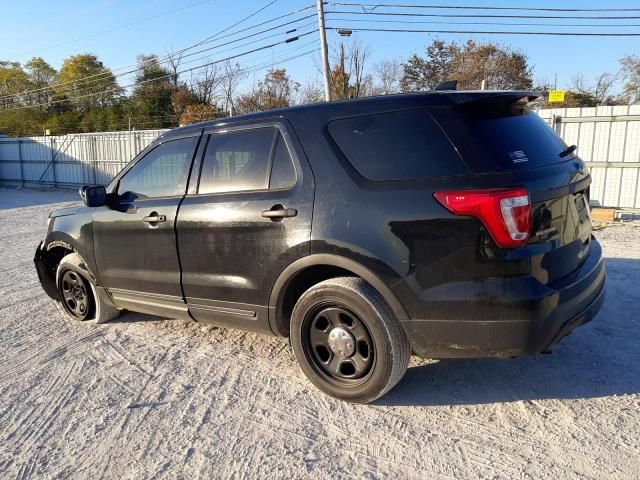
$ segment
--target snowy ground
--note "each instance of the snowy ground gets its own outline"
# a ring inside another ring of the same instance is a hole
[[[43,234],[47,212],[77,198],[76,193],[0,189],[0,478],[228,478],[498,478],[640,478],[640,226],[614,226],[599,232],[608,261],[609,282],[606,304],[598,318],[563,341],[552,354],[511,360],[452,360],[433,363],[416,360],[399,386],[375,405],[360,406],[341,403],[319,393],[303,377],[285,340],[202,326],[195,323],[128,314],[112,324],[76,323],[62,316],[40,288],[31,258]]]

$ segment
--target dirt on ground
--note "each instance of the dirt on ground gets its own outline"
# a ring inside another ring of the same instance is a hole
[[[47,212],[77,199],[75,192],[0,189],[0,478],[287,478],[391,478],[414,479],[465,478],[640,479],[640,226],[633,224],[610,227],[596,233],[603,243],[609,278],[606,302],[599,316],[554,347],[553,353],[508,360],[445,360],[437,362],[414,359],[406,376],[394,390],[372,405],[349,405],[321,394],[301,374],[287,340],[200,325],[196,323],[127,313],[113,323],[74,322],[61,314],[39,285],[32,260],[36,245],[44,237]]]

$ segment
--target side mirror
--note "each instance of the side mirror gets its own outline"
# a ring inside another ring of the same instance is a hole
[[[107,197],[106,188],[103,186],[84,186],[79,189],[79,193],[84,202],[86,206],[91,207],[99,207],[105,205],[107,202]]]

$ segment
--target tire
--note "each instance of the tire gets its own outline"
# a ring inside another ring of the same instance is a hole
[[[291,341],[295,355],[305,375],[321,391],[336,398],[355,403],[368,403],[384,395],[398,383],[405,373],[410,359],[411,349],[403,329],[380,294],[364,280],[354,277],[339,277],[320,282],[305,292],[298,300],[293,310],[290,329]]]
[[[102,289],[97,289],[93,283],[86,268],[86,264],[78,253],[72,253],[64,257],[57,268],[56,279],[60,305],[65,313],[72,318],[80,321],[95,320],[99,323],[105,323],[119,316],[120,312],[106,296]]]

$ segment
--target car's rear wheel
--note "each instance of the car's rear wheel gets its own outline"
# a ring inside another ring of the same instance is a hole
[[[404,331],[388,306],[377,291],[362,279],[354,277],[341,277],[327,280],[312,287],[301,296],[293,310],[291,324],[291,340],[296,357],[304,373],[314,385],[324,392],[337,398],[353,402],[364,403],[372,401],[388,392],[404,375],[409,361],[411,350]]]
[[[93,285],[87,276],[91,277],[84,261],[78,253],[71,253],[63,258],[58,266],[56,279],[59,298],[62,308],[70,317],[81,321],[94,319],[99,323],[104,323],[115,318],[120,314],[120,310],[106,297],[106,293]]]

